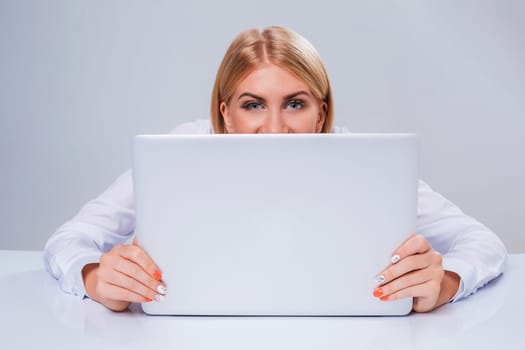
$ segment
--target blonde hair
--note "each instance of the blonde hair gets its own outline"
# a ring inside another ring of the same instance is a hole
[[[332,94],[327,72],[317,51],[309,41],[300,35],[286,28],[275,26],[271,26],[261,30],[255,29],[244,31],[235,38],[226,52],[218,70],[212,94],[211,105],[211,121],[215,133],[226,133],[224,122],[220,109],[221,102],[228,104],[237,86],[246,76],[260,65],[267,62],[274,64],[288,71],[307,84],[315,98],[320,102],[326,103],[325,120],[321,133],[328,133],[332,132],[333,114],[333,107]]]

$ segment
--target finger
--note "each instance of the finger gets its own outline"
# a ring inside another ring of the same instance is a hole
[[[150,302],[154,298],[148,298],[142,295],[138,294],[133,291],[110,283],[105,282],[97,284],[97,294],[104,298],[115,300],[131,302]]]
[[[145,285],[131,276],[126,275],[114,270],[110,275],[106,283],[122,288],[134,293],[142,296],[150,301],[154,299],[158,301],[162,300],[164,294]]]
[[[412,271],[420,270],[426,268],[432,264],[431,254],[429,253],[409,256],[405,258],[397,264],[391,265],[386,269],[379,274],[376,278],[379,285],[385,285]]]
[[[133,239],[132,245],[137,246],[138,246],[138,240],[136,235]]]
[[[165,286],[143,270],[140,266],[133,262],[129,260],[122,258],[118,258],[113,264],[113,269],[116,273],[110,281],[113,283],[124,275],[134,280],[138,283],[143,287],[148,289],[155,294],[159,293],[162,294],[166,294],[166,290]],[[119,284],[122,286],[124,286],[130,289],[130,285]],[[147,294],[140,293],[145,296]]]
[[[415,234],[411,236],[397,248],[392,256],[391,261],[394,264],[403,259],[409,256],[416,254],[421,254],[426,252],[432,249],[431,245],[429,243],[424,236],[419,234]]]
[[[423,284],[431,280],[434,276],[428,268],[426,269],[419,270],[404,274],[403,276],[396,279],[388,283],[378,286],[380,287],[375,288],[373,292],[374,296],[379,297],[387,296],[398,292],[404,289],[409,288],[416,285]]]
[[[425,309],[429,309],[436,304],[437,300],[438,293],[433,292],[438,288],[435,280],[431,280],[427,282],[422,284],[418,284],[401,290],[393,294],[387,295],[380,297],[380,301],[392,301],[410,297],[414,297],[414,305],[419,304],[417,311],[424,311]]]
[[[118,254],[124,258],[129,260],[135,263],[140,266],[143,270],[159,282],[163,278],[158,267],[149,256],[141,247],[133,245],[121,245],[116,252]]]

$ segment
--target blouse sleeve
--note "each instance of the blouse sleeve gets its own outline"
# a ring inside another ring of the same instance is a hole
[[[111,249],[115,245],[124,243],[133,235],[135,228],[135,209],[133,191],[132,169],[123,174],[105,191],[95,199],[84,205],[75,217],[64,224],[48,239],[44,251],[44,263],[47,270],[58,281],[61,288],[66,292],[82,297],[86,296],[82,275],[82,269],[86,264],[99,262],[100,256]],[[204,134],[212,132],[210,122],[206,120],[199,120],[182,124],[169,132],[173,134]]]
[[[503,272],[507,257],[506,248],[498,236],[485,226],[471,217],[465,214],[455,205],[433,190],[424,181],[419,181],[418,208],[416,228],[416,232],[425,236],[435,250],[441,253],[443,257],[443,268],[458,274],[461,278],[460,287],[452,301],[456,301],[474,293],[480,288]]]
[[[124,243],[133,233],[135,226],[135,213],[133,197],[132,171],[128,170],[123,174],[105,191],[95,199],[87,202],[77,215],[57,229],[47,242],[44,251],[44,261],[47,271],[58,280],[61,288],[66,292],[82,297],[86,295],[81,271],[86,264],[98,262],[101,255],[111,249],[114,245]]]

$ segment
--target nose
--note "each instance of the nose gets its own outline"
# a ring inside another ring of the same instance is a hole
[[[280,110],[271,110],[267,115],[264,122],[263,126],[261,130],[262,133],[288,133],[288,130],[284,120],[283,116]]]

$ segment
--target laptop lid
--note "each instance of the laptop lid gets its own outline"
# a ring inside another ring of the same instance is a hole
[[[382,302],[372,296],[376,275],[389,264],[390,255],[415,229],[417,203],[418,149],[416,136],[407,134],[282,134],[236,135],[140,135],[134,139],[133,173],[136,210],[136,232],[140,243],[160,267],[169,292],[164,301],[142,304],[147,314],[202,315],[401,315],[411,312],[412,299]]]

